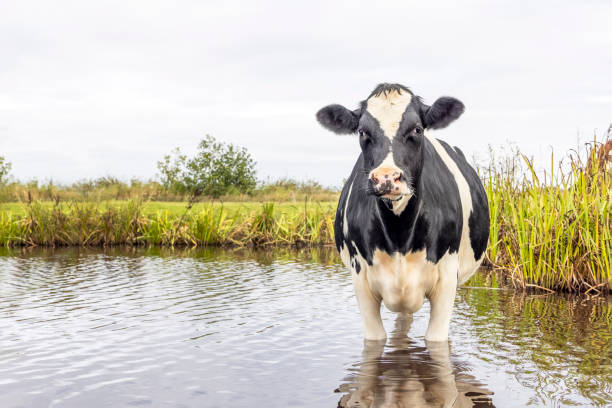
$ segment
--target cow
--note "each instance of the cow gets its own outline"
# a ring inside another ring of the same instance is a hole
[[[381,340],[387,338],[380,315],[381,301],[391,311],[409,315],[420,309],[426,296],[431,306],[429,322],[424,339],[430,341],[444,341],[448,339],[448,331],[457,285],[463,283],[478,269],[484,258],[489,232],[489,217],[486,193],[476,171],[470,166],[461,150],[431,136],[429,130],[445,128],[464,113],[464,103],[452,97],[440,97],[430,107],[404,85],[382,83],[354,111],[335,104],[320,109],[315,116],[322,126],[338,134],[358,134],[361,152],[340,196],[334,223],[335,244],[344,264],[350,270],[366,340]]]

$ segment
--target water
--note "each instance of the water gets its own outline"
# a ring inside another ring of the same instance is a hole
[[[612,376],[611,308],[608,298],[576,298],[554,295],[525,296],[509,290],[461,288],[457,294],[449,344],[426,344],[423,338],[428,317],[428,304],[411,319],[396,319],[393,313],[384,312],[384,323],[391,337],[387,343],[363,343],[359,316],[348,273],[337,262],[334,252],[324,251],[190,251],[186,252],[113,250],[107,251],[60,250],[0,253],[0,407],[362,407],[479,406],[513,407],[536,406],[605,406],[610,403]]]

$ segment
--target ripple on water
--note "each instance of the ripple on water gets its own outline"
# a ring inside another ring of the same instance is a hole
[[[409,322],[384,311],[383,317],[391,337],[386,344],[362,343],[361,324],[348,273],[327,254],[281,252],[274,254],[214,251],[173,254],[113,250],[109,252],[63,250],[0,256],[0,407],[165,406],[264,406],[268,407],[375,406],[434,406],[454,401],[458,405],[478,402],[482,406],[569,405],[606,405],[610,390],[611,363],[610,306],[606,299],[586,301],[562,296],[515,296],[512,292],[469,288],[458,290],[450,344],[426,344],[423,339],[428,317],[428,304]]]

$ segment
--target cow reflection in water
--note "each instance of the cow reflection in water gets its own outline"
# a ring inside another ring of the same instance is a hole
[[[364,408],[377,407],[393,408],[416,407],[494,407],[490,397],[492,393],[486,389],[473,377],[464,372],[464,367],[451,365],[448,342],[426,342],[426,347],[418,347],[406,335],[412,322],[412,316],[398,315],[394,330],[389,339],[385,353],[385,341],[366,341],[363,350],[362,361],[354,374],[346,378],[347,383],[342,384],[337,391],[345,394],[338,403],[338,407]]]

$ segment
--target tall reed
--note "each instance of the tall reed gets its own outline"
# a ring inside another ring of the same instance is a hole
[[[540,173],[536,172],[532,161],[520,154],[505,162],[502,167],[490,166],[484,181],[489,201],[491,221],[490,240],[487,258],[494,266],[509,273],[515,283],[523,287],[540,287],[552,290],[577,291],[609,291],[612,259],[612,174],[603,167],[600,161],[590,159],[595,154],[597,143],[592,143],[587,154],[588,160],[582,160],[578,154],[571,154],[568,168],[564,168],[562,162],[556,163],[552,154],[549,170]]]

